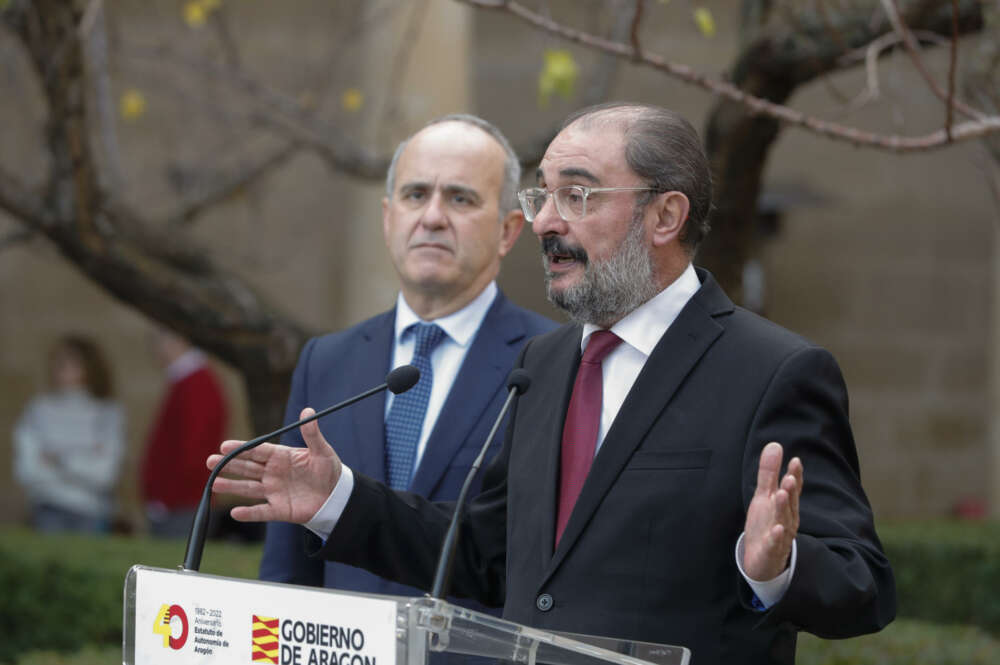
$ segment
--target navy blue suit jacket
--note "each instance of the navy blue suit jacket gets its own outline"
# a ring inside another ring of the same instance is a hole
[[[474,338],[427,443],[426,448],[409,490],[436,501],[454,500],[507,395],[506,379],[527,339],[555,328],[557,324],[539,315],[513,305],[499,291]],[[284,422],[297,420],[303,407],[324,408],[383,382],[390,369],[396,310],[390,310],[348,329],[312,339],[304,347],[294,374]],[[426,591],[387,581],[359,568],[308,557],[304,549],[305,529],[301,526],[277,522],[269,523],[259,577],[265,580],[354,591],[414,596]],[[384,423],[385,393],[320,419],[320,429],[346,465],[364,475],[385,482]],[[283,444],[304,446],[298,429],[284,436]],[[502,431],[496,438],[486,459],[492,459],[503,440]],[[472,497],[480,490],[478,479],[469,492]]]

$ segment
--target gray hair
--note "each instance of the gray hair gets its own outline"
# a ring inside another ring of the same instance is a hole
[[[660,107],[644,104],[615,102],[588,107],[572,114],[563,125],[563,129],[576,122],[587,124],[598,122],[613,123],[621,128],[625,138],[625,156],[627,165],[652,188],[659,192],[678,191],[686,195],[690,203],[689,215],[679,239],[692,256],[710,228],[709,217],[712,205],[712,180],[707,158],[696,130],[687,120],[675,112]]]
[[[425,125],[423,129],[438,124],[449,122],[459,122],[475,127],[485,132],[500,144],[506,156],[504,166],[504,175],[499,200],[500,218],[502,219],[511,211],[519,208],[519,203],[517,199],[517,189],[520,183],[521,175],[521,166],[517,155],[504,135],[495,125],[477,116],[469,114],[456,113],[447,115],[433,120]],[[398,145],[393,155],[386,177],[386,196],[391,199],[393,195],[397,163],[401,155],[413,136],[412,134]]]

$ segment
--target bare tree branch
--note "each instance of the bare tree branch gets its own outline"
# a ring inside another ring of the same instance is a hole
[[[428,0],[421,0],[413,5],[412,10],[402,36],[398,41],[399,45],[394,56],[390,74],[387,78],[386,93],[381,116],[378,127],[383,129],[398,118],[398,105],[399,95],[395,93],[400,89],[402,80],[411,59],[411,55],[426,17]]]
[[[952,30],[948,79],[948,91],[946,103],[946,115],[945,128],[948,133],[949,141],[951,138],[950,130],[953,120],[953,113],[957,101],[955,97],[955,75],[957,63],[957,48],[959,36],[959,28],[958,7],[957,0],[952,0]]]
[[[833,42],[837,45],[839,49],[846,52],[850,48],[847,41],[835,24],[830,18],[825,0],[817,0],[816,4],[821,18],[824,25]]]
[[[982,112],[972,108],[941,89],[928,70],[919,53],[919,45],[904,21],[899,10],[898,0],[881,0],[882,6],[894,30],[901,40],[915,68],[935,95],[947,104],[946,109],[948,120],[945,131],[950,141],[951,114],[952,108],[957,108],[968,117],[983,121],[987,116]],[[953,14],[953,33],[957,41],[958,24],[957,14]],[[953,49],[952,60],[952,67],[956,56]],[[958,6],[953,5],[955,13]]]
[[[83,15],[74,3],[57,0],[36,0],[16,12],[4,11],[2,17],[21,41],[31,61],[49,110],[45,136],[51,164],[48,180],[38,195],[10,174],[0,169],[0,207],[30,228],[40,231],[80,272],[102,286],[109,294],[166,324],[240,370],[255,407],[251,416],[262,430],[281,420],[281,407],[298,351],[308,332],[237,277],[217,269],[201,250],[185,241],[185,235],[158,228],[98,187],[96,171],[99,166],[90,147],[82,47],[78,29]]]
[[[634,53],[638,54],[642,52],[639,36],[640,25],[641,23],[644,5],[644,0],[636,0],[630,33],[630,42]]]
[[[44,196],[42,192],[32,190],[12,174],[0,167],[0,209],[33,229],[40,230],[54,224],[55,220],[46,209],[42,202]]]
[[[195,196],[189,197],[179,208],[168,215],[165,222],[166,226],[175,227],[189,225],[196,217],[206,210],[228,199],[286,163],[300,150],[299,144],[292,142],[273,149],[243,168],[226,173],[199,187]]]
[[[899,152],[929,150],[951,142],[978,138],[1000,131],[1000,116],[991,116],[953,126],[950,137],[944,129],[918,136],[908,136],[875,133],[813,117],[784,105],[775,103],[748,93],[728,82],[699,73],[687,65],[668,62],[660,56],[645,51],[637,52],[629,45],[605,39],[599,36],[573,29],[541,15],[513,1],[498,3],[485,0],[455,0],[475,7],[504,11],[538,28],[568,40],[651,67],[674,78],[709,91],[719,96],[741,104],[751,113],[772,118],[786,124],[800,127],[829,138],[845,141],[858,146],[879,148]]]
[[[847,110],[852,111],[866,104],[879,98],[881,94],[878,66],[881,56],[889,49],[901,43],[902,37],[895,32],[887,33],[876,39],[863,48],[852,51],[844,55],[840,61],[843,66],[849,66],[860,60],[863,61],[866,74],[866,86],[855,98],[848,103]],[[950,41],[936,34],[925,31],[912,32],[919,40],[937,44],[944,44]]]
[[[117,138],[115,115],[115,106],[112,95],[111,82],[108,66],[108,43],[103,0],[91,0],[81,20],[79,30],[93,91],[97,132],[102,155],[106,166],[99,173],[102,188],[119,188],[123,181],[120,149]]]
[[[181,54],[164,45],[149,48],[138,45],[127,45],[123,50],[126,57],[175,66],[235,88],[251,102],[255,117],[287,136],[301,148],[313,150],[335,170],[356,177],[368,179],[382,179],[392,155],[379,155],[355,143],[345,134],[327,123],[322,123],[288,95],[258,81],[243,72],[233,72],[216,64]],[[595,103],[605,98],[616,70],[613,54],[603,59],[598,67],[594,85],[590,86],[583,101],[585,105]],[[539,161],[548,143],[559,129],[554,127],[538,134],[537,138],[523,142],[518,148],[524,164],[534,164]],[[619,18],[611,31],[611,39],[618,40],[626,36],[631,25],[626,14],[615,13]],[[243,177],[257,170],[252,167],[233,177],[238,186]],[[204,204],[194,203],[188,206],[196,212],[211,203],[206,200]],[[170,219],[177,220],[187,217],[185,212],[181,211],[170,215]]]
[[[590,83],[579,102],[580,106],[584,107],[596,104],[606,100],[618,70],[618,65],[621,60],[613,54],[603,54],[594,67]],[[519,143],[516,147],[522,166],[533,167],[540,162],[548,145],[559,130],[559,125],[555,125],[547,129],[539,132],[532,138]],[[616,18],[609,31],[608,40],[619,41],[626,39],[630,33],[633,22],[630,17],[634,16],[634,11],[627,11],[629,4],[642,2],[644,0],[612,0],[612,15]]]
[[[12,232],[0,238],[0,253],[13,247],[25,244],[35,237],[36,232],[29,228],[23,228]]]
[[[237,43],[233,38],[228,23],[227,6],[221,5],[210,13],[210,23],[217,37],[226,61],[229,67],[234,70],[238,71],[242,71],[242,61]]]
[[[179,66],[192,73],[208,77],[232,87],[243,94],[252,103],[256,117],[285,134],[296,142],[313,150],[336,170],[362,178],[382,178],[388,166],[389,158],[355,144],[346,134],[315,118],[291,97],[260,82],[241,72],[234,72],[217,64],[181,54],[164,45],[149,48],[131,44],[124,51],[125,56],[139,60],[154,62],[159,65]]]
[[[301,137],[305,130],[298,132],[298,138],[294,138],[253,158],[250,163],[244,164],[238,169],[214,177],[203,183],[196,183],[194,194],[188,195],[178,208],[162,218],[168,226],[186,226],[202,213],[218,203],[227,199],[284,164],[304,147]],[[330,58],[331,66],[323,67],[321,71],[328,72],[339,59],[346,45],[364,33],[364,26],[383,19],[387,11],[397,9],[387,5],[368,15],[357,11],[343,28],[343,33],[335,42],[337,46]],[[252,80],[243,70],[239,53],[225,19],[216,12],[212,17],[226,54],[225,60],[229,68],[245,81]],[[251,113],[254,128],[262,124],[275,128],[273,117],[258,110]],[[286,107],[299,106],[287,96],[283,103]],[[385,173],[375,173],[374,169],[364,177],[382,177]],[[325,144],[319,147],[320,153],[329,153],[330,146]],[[225,76],[220,69],[212,79],[224,80]],[[303,111],[303,117],[314,118],[316,113]],[[195,62],[188,60],[184,63],[189,71]],[[325,94],[326,85],[320,94]],[[317,148],[315,144],[309,147]]]

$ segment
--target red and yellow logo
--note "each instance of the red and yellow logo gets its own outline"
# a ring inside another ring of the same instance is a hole
[[[181,606],[175,604],[171,605],[162,604],[154,622],[153,630],[154,634],[163,636],[163,648],[169,647],[175,650],[181,649],[186,642],[188,635],[188,620],[185,612]],[[179,636],[174,637],[175,627],[179,627]]]
[[[253,615],[252,636],[252,661],[270,663],[278,665],[279,645],[279,619],[275,618]]]

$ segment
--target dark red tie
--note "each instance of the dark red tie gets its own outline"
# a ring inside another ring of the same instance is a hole
[[[602,408],[603,391],[602,360],[623,341],[611,331],[601,330],[592,334],[584,352],[576,377],[564,425],[561,447],[560,481],[555,544],[559,542],[584,483],[594,458]]]

